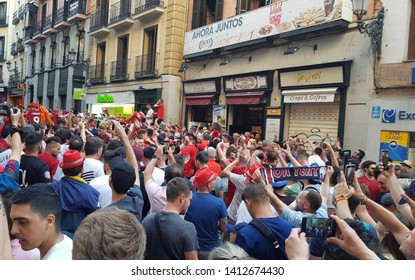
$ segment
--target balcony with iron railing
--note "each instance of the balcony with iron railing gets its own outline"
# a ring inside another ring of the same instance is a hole
[[[17,40],[16,45],[16,50],[19,54],[19,52],[23,52],[24,50],[24,48],[23,39],[21,38]]]
[[[36,29],[33,34],[33,39],[38,40],[44,39],[48,37],[42,33],[42,32],[45,22],[44,20],[40,20],[42,21],[38,22],[36,26],[37,26]]]
[[[18,51],[17,53],[16,47],[16,43],[12,43],[10,49],[10,53],[12,56],[17,55]]]
[[[86,0],[69,0],[68,3],[68,22],[73,23],[75,23],[82,20],[85,20],[87,16],[86,15]]]
[[[18,72],[13,73],[15,74],[10,74],[9,77],[9,83],[8,81],[9,86],[17,86],[21,81],[21,74]]]
[[[127,28],[131,26],[134,22],[134,21],[131,17],[131,1],[129,0],[123,0],[121,1],[116,3],[112,5],[111,4],[110,13],[109,28],[112,29],[119,29],[119,30]]]
[[[57,31],[54,27],[54,16],[51,14],[50,14],[45,17],[44,25],[42,31],[43,34],[47,36],[51,35],[52,34],[57,33],[58,29]]]
[[[128,59],[118,59],[118,60],[111,62],[111,70],[110,81],[113,82],[119,82],[128,80],[129,76],[128,69]]]
[[[157,58],[157,54],[155,53],[151,53],[153,54],[148,54],[136,57],[135,78],[135,79],[139,79],[154,78],[157,76],[157,71],[158,73],[156,66]]]
[[[60,30],[66,27],[72,25],[67,21],[68,15],[68,5],[66,1],[65,1],[63,6],[58,8],[56,12],[56,15],[54,27],[55,29]]]
[[[17,25],[20,21],[19,17],[18,16],[18,11],[15,11],[13,14],[12,20],[12,24],[15,25]]]
[[[89,71],[89,75],[88,73],[89,79],[89,83],[92,84],[101,84],[106,82],[105,73],[105,64],[100,64],[96,65],[90,66]]]
[[[34,39],[33,40],[34,33],[37,27],[38,26],[29,26],[31,25],[24,27],[24,44],[30,45],[35,43],[38,41]]]
[[[100,38],[105,36],[109,34],[110,30],[107,28],[108,24],[108,12],[106,9],[102,9],[97,11],[90,16],[90,29],[88,34],[93,37]]]
[[[145,21],[152,20],[157,17],[161,15],[164,11],[164,1],[160,0],[134,0],[133,16],[131,17],[135,20]]]
[[[24,4],[20,6],[18,10],[18,16],[20,20],[23,20],[24,16],[24,15],[28,9],[27,10],[27,6],[28,5]]]

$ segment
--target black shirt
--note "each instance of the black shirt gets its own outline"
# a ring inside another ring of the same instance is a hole
[[[52,182],[51,178],[50,171],[46,163],[34,156],[21,155],[20,171],[20,175],[19,182],[22,188],[27,186],[38,183],[48,183]]]

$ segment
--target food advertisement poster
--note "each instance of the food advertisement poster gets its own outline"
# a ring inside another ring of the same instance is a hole
[[[213,106],[213,111],[212,122],[216,122],[220,124],[223,127],[227,126],[226,125],[226,106],[224,105],[215,105],[217,106]]]
[[[271,141],[272,141],[275,139],[279,140],[280,121],[280,119],[278,118],[267,118],[266,123],[265,139]]]
[[[399,163],[406,159],[407,159],[408,146],[409,136],[409,132],[399,131],[389,131],[381,130],[381,141],[380,145],[379,158],[381,157],[381,150],[388,150],[388,157],[392,159],[394,163]]]
[[[185,33],[184,55],[196,53],[223,47],[244,42],[304,28],[338,20],[343,20],[350,22],[353,16],[351,0],[314,0],[302,1],[300,6],[297,0],[289,0],[271,4],[261,8],[225,19],[190,31]]]

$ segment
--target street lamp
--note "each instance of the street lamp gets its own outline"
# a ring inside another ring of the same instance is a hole
[[[16,65],[16,62],[14,62],[14,67],[15,68],[11,69],[11,61],[7,61],[6,63],[7,69],[9,72],[13,72],[14,73],[13,78],[13,83],[17,82],[18,74],[18,69]]]
[[[71,49],[68,54],[69,54],[69,65],[73,67],[78,67],[82,66],[82,68],[86,71],[88,70],[89,66],[89,58],[85,60],[80,61],[80,57],[75,57],[77,56],[77,52],[73,49]]]
[[[371,38],[371,41],[374,46],[374,50],[376,53],[378,59],[379,57],[380,59],[383,28],[383,23],[385,12],[383,6],[379,11],[377,17],[373,19],[368,19],[371,21],[368,23],[366,23],[367,20],[363,20],[363,16],[367,14],[368,0],[352,0],[353,9],[353,13],[357,16],[357,27],[360,33],[367,35]]]

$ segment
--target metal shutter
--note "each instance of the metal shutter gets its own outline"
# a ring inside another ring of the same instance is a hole
[[[337,141],[337,137],[339,114],[339,102],[334,102],[332,103],[319,103],[315,104],[305,103],[295,103],[290,106],[288,130],[288,137],[297,136],[305,143],[308,136],[313,141],[322,141],[333,144]]]

